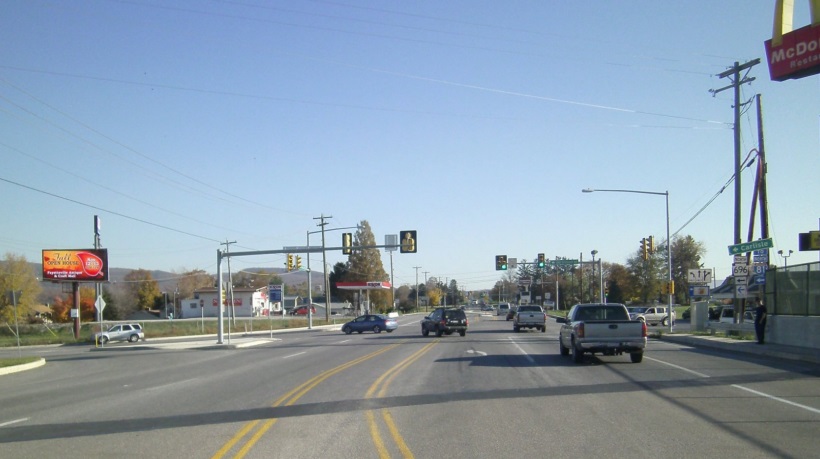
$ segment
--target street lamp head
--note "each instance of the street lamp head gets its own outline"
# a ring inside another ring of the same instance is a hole
[[[596,255],[597,255],[598,251],[596,250],[592,250],[591,253],[593,257]]]
[[[783,250],[778,250],[778,254],[781,255],[783,254]]]
[[[582,189],[582,192],[585,193],[591,193],[595,191],[594,189],[590,188],[589,188]]]

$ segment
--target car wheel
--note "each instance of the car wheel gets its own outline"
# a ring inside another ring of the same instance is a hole
[[[426,337],[427,336],[429,335],[429,330],[422,326],[422,335]]]
[[[352,332],[351,328],[346,326],[345,328],[344,326],[342,330],[345,334],[350,335]]]
[[[377,325],[373,327],[372,331],[377,334],[381,332],[381,330],[379,326]]]
[[[390,329],[384,330],[388,333],[390,333],[394,330]]]
[[[643,352],[632,352],[634,353],[630,353],[630,358],[632,363],[640,363],[642,360],[643,356]]]
[[[436,329],[436,335],[437,337],[441,337],[443,333],[444,332],[440,329]]]
[[[564,347],[560,340],[560,336],[559,338],[559,347],[560,355],[563,356],[568,356],[570,352],[568,348]]]
[[[463,337],[466,335],[466,330],[463,330],[459,331],[460,336]]]
[[[581,363],[583,359],[583,353],[575,343],[573,339],[572,343],[572,347],[571,349],[573,362],[577,363]]]
[[[544,326],[541,327],[541,332],[544,333],[546,332],[546,327]]]
[[[128,341],[133,343],[134,342],[138,342],[139,340],[139,336],[135,334],[134,335],[130,335]]]
[[[663,326],[667,326],[668,324],[668,317],[667,319],[666,317],[662,319],[661,323]]]
[[[102,336],[99,341],[100,341],[101,344],[105,344],[109,342],[109,338],[105,336]]]
[[[360,330],[356,332],[360,333],[358,334],[362,334],[364,332]]]

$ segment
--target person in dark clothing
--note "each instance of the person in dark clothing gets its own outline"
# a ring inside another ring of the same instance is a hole
[[[756,299],[757,305],[755,309],[754,321],[755,331],[757,339],[758,344],[763,344],[764,340],[765,328],[767,320],[767,310],[761,299],[758,298]]]

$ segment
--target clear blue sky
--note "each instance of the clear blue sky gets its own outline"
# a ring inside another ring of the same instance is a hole
[[[395,285],[414,284],[415,274],[454,279],[467,290],[490,288],[501,276],[494,268],[495,254],[531,260],[539,253],[576,258],[595,249],[604,261],[622,263],[636,253],[642,236],[666,237],[663,196],[580,192],[584,188],[669,191],[672,229],[706,244],[705,266],[715,268],[717,279],[730,274],[734,195],[732,184],[698,215],[733,175],[732,92],[709,93],[730,83],[716,76],[737,61],[762,60],[749,74],[755,81],[742,87],[743,100],[762,93],[774,264],[785,263],[776,250],[795,250],[788,264],[818,261],[818,252],[797,252],[797,233],[818,229],[820,214],[820,77],[782,82],[770,81],[762,42],[771,37],[774,2],[760,0],[692,1],[378,1],[53,1],[6,0],[0,3],[0,249],[39,263],[42,249],[85,248],[93,246],[93,215],[102,217],[102,240],[112,267],[215,272],[219,241],[236,241],[231,250],[269,250],[305,244],[306,232],[317,230],[315,216],[332,215],[327,228],[351,226],[367,219],[379,241],[402,230],[418,230],[418,254],[393,254]],[[742,157],[757,146],[756,113],[752,106],[742,120]],[[232,260],[232,268],[284,266],[283,254]],[[747,233],[754,168],[743,171],[743,235]],[[809,24],[808,2],[796,1],[795,27]],[[327,254],[330,264],[346,259],[339,251]],[[341,235],[330,232],[327,245],[340,245]]]

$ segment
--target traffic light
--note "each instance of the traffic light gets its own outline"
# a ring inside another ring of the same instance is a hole
[[[538,267],[541,268],[545,267],[546,263],[545,254],[543,253],[539,253],[537,257],[538,263]]]
[[[648,249],[649,253],[655,253],[655,247],[654,240],[654,236],[649,236],[648,241]]]
[[[301,256],[296,255],[295,269],[298,270],[302,269],[301,268]]]
[[[342,248],[343,246],[342,253],[348,255],[352,254],[352,233],[342,233]]]
[[[411,231],[401,231],[402,238],[400,246],[400,253],[417,253],[417,231],[413,230]]]
[[[294,262],[293,255],[291,254],[287,254],[287,264],[286,264],[288,272],[293,271],[294,267]]]
[[[642,238],[641,241],[641,257],[644,261],[648,259],[648,252],[647,254],[648,248],[648,242],[646,238]]]
[[[496,270],[507,270],[507,256],[505,255],[497,255],[496,258]]]

